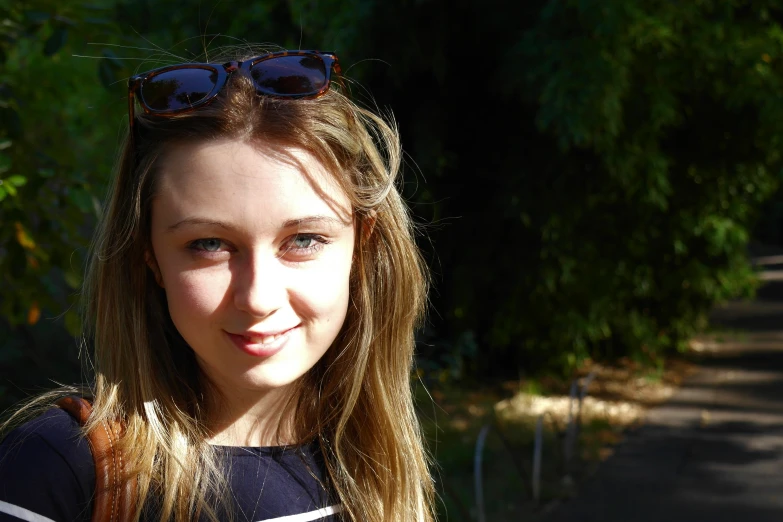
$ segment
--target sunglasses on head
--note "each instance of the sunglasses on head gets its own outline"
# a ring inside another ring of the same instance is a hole
[[[336,53],[312,51],[282,51],[267,54],[241,62],[232,61],[224,64],[190,63],[162,67],[132,77],[129,81],[129,115],[131,130],[133,129],[135,98],[146,114],[165,117],[187,112],[210,103],[217,96],[233,72],[242,71],[251,79],[258,93],[276,98],[293,99],[317,98],[329,89],[332,71],[339,75],[340,69]]]

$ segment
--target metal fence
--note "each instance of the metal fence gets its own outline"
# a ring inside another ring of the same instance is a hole
[[[526,483],[525,476],[529,474],[530,479],[524,494],[538,506],[541,501],[541,481],[543,461],[544,435],[545,422],[549,419],[553,432],[560,435],[557,440],[563,439],[560,451],[562,455],[562,472],[564,480],[569,480],[582,426],[582,408],[590,386],[596,375],[594,371],[587,376],[573,381],[570,388],[568,418],[565,426],[561,426],[555,418],[547,412],[538,416],[535,427],[531,470],[527,470],[514,458],[516,453],[507,440],[499,424],[493,421],[483,424],[476,441],[474,455],[474,487],[475,511],[479,522],[487,522],[484,491],[484,451],[488,435],[492,432],[496,434],[512,458],[524,484]]]

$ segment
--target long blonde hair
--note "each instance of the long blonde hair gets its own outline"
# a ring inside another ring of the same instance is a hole
[[[94,340],[94,411],[86,431],[109,419],[122,419],[126,425],[121,441],[129,472],[139,480],[138,520],[146,501],[155,497],[160,520],[190,521],[200,516],[216,521],[227,516],[217,506],[228,483],[206,438],[209,385],[199,370],[194,355],[172,324],[163,293],[144,259],[150,248],[150,206],[155,192],[158,161],[174,143],[228,139],[296,147],[309,151],[333,174],[352,202],[356,226],[356,244],[350,284],[351,300],[342,331],[321,360],[300,381],[299,392],[289,405],[295,409],[295,434],[301,441],[318,440],[324,457],[330,488],[344,507],[343,518],[353,521],[433,521],[433,488],[410,387],[415,325],[421,320],[426,301],[427,273],[414,241],[412,220],[395,184],[401,162],[401,148],[396,128],[374,113],[358,106],[335,89],[313,100],[278,100],[258,96],[248,79],[235,74],[213,104],[169,119],[137,116],[135,137],[124,144],[109,199],[96,234],[85,289],[87,332]]]

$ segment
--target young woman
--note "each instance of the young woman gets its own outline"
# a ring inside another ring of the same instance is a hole
[[[92,400],[92,412],[83,430],[72,416],[52,404],[75,390],[57,390],[14,415],[6,424],[6,436],[0,448],[0,521],[91,520],[104,476],[94,468],[97,448],[83,436],[102,430],[111,435],[113,468],[134,499],[125,513],[111,507],[112,520],[361,521],[432,521],[433,488],[410,391],[414,328],[424,309],[426,273],[413,240],[409,213],[395,186],[401,154],[397,132],[380,117],[356,105],[340,92],[338,59],[332,53],[289,51],[208,64],[181,64],[140,74],[129,81],[130,132],[95,240],[85,292],[87,321],[94,346],[95,383],[81,393]]]

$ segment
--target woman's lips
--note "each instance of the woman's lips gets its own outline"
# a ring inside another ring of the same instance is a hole
[[[257,334],[253,333],[241,334],[237,334],[226,332],[228,336],[237,347],[244,352],[252,356],[259,357],[269,357],[273,355],[284,348],[293,332],[297,330],[299,325],[279,333],[271,334]]]

